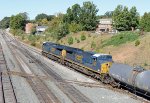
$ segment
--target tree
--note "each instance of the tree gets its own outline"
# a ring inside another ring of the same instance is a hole
[[[46,18],[41,20],[42,25],[47,25],[48,24],[48,20]]]
[[[50,21],[56,16],[54,15],[48,15],[47,20]]]
[[[38,14],[35,18],[36,21],[43,20],[44,19],[48,19],[49,18],[47,14],[41,13],[43,14]]]
[[[26,21],[29,20],[28,13],[26,12],[22,12],[24,13],[19,13],[19,15],[21,15]]]
[[[140,28],[143,29],[144,29],[144,31],[150,32],[150,11],[149,13],[145,12],[140,21]]]
[[[60,25],[56,28],[55,29],[54,31],[53,29],[53,34],[52,35],[55,39],[59,40],[63,37],[67,35],[69,32],[67,26],[64,24],[58,24]]]
[[[73,5],[73,6],[68,8],[67,11],[68,12],[64,15],[64,19],[63,21],[64,23],[76,25],[77,23],[77,25],[81,25],[83,30],[87,30],[89,31],[94,30],[96,29],[97,21],[97,15],[96,17],[98,10],[96,7],[97,6],[92,3],[93,2],[87,1],[89,2],[84,2],[82,7],[78,4]]]
[[[129,23],[131,23],[130,27],[132,27],[134,29],[139,26],[139,13],[137,11],[136,7],[134,5],[130,10],[130,16],[131,22]]]
[[[132,26],[134,28],[138,27],[139,21],[139,16],[135,7],[132,7],[129,12],[128,7],[124,6],[124,8],[122,5],[118,5],[116,9],[115,9],[113,13],[113,18],[112,16],[113,20],[113,24],[114,28],[115,28],[120,31],[121,31],[131,30]]]
[[[23,16],[19,14],[15,15],[17,16],[11,16],[10,21],[10,28],[13,29],[17,29],[24,30],[24,29],[26,22],[25,18]]]
[[[5,29],[9,27],[10,21],[10,17],[4,17],[0,22],[0,28],[1,28]]]
[[[65,16],[64,17],[64,21],[67,23],[72,23],[73,22],[78,24],[79,22],[79,20],[81,8],[79,4],[77,4],[73,5],[70,9],[70,6],[67,10],[67,12]]]
[[[83,7],[81,7],[80,22],[83,27],[83,30],[92,31],[90,30],[95,30],[96,29],[97,21],[97,15],[96,17],[98,10],[96,7],[97,6],[92,3],[93,2],[88,1],[89,2],[84,2],[83,5]]]
[[[113,11],[108,11],[104,14],[103,18],[112,18],[113,14]]]

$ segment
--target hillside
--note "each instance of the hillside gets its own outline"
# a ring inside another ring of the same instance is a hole
[[[134,33],[131,32],[127,33],[125,31],[126,36],[122,37],[122,33],[119,37],[119,35],[114,36],[109,34],[105,34],[101,35],[90,32],[83,31],[77,33],[69,34],[58,41],[56,42],[60,44],[78,48],[88,51],[92,51],[100,53],[109,53],[113,56],[113,60],[116,62],[125,63],[132,65],[141,65],[145,67],[146,68],[150,68],[150,35],[149,35],[150,33],[145,33],[145,35],[141,36],[138,35],[138,38],[137,36],[129,35]],[[49,37],[50,38],[47,38],[43,36],[26,36],[28,35],[21,37],[17,37],[24,42],[41,49],[42,42],[47,41],[55,42],[57,41]],[[71,38],[73,39],[72,43],[74,44],[68,44],[68,39]],[[85,36],[85,40],[81,40],[81,35],[83,35]],[[138,46],[135,46],[135,42],[138,41],[140,42]],[[115,44],[115,46],[111,45],[112,44],[110,43]],[[118,44],[120,44],[121,45],[116,45]],[[128,42],[125,42],[126,41]]]
[[[111,46],[113,45],[102,47],[103,41],[110,39],[113,36],[111,35],[106,34],[100,35],[96,34],[87,32],[79,32],[81,33],[77,33],[70,35],[68,35],[60,40],[59,43],[62,44],[78,48],[85,50],[92,51],[94,51],[102,53],[109,53],[113,56],[113,60],[117,62],[130,64],[131,65],[141,65],[145,67],[146,68],[150,68],[150,37],[149,33],[147,33],[143,36],[139,36],[137,40],[141,42],[140,43],[138,46],[135,46],[135,44],[136,40],[130,42],[124,43],[118,46]],[[69,37],[72,37],[73,39],[73,44],[69,45],[67,42],[67,41]],[[80,39],[82,34],[84,34],[86,36],[86,40],[82,41]],[[78,43],[77,44],[77,39],[81,41]]]

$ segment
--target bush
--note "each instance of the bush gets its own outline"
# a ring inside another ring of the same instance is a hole
[[[68,28],[69,26],[69,31],[71,32],[75,32],[74,33],[82,30],[82,26],[80,24],[72,23],[70,24],[69,24]]]
[[[92,40],[91,47],[91,48],[95,48],[96,46],[95,42],[93,41]]]
[[[148,66],[148,65],[145,61],[144,66]]]
[[[87,40],[86,39],[86,37],[83,33],[81,36],[81,41]]]
[[[136,40],[135,45],[136,46],[140,45],[140,41],[138,40]]]
[[[35,35],[29,35],[28,38],[29,41],[35,41],[36,38]]]
[[[80,43],[80,41],[81,40],[77,39],[77,43]]]
[[[68,38],[68,43],[69,45],[73,44],[73,38],[71,37]]]
[[[11,29],[10,33],[11,32],[14,36],[20,36],[25,33],[23,32],[25,31],[18,29],[19,30],[16,29]]]
[[[32,46],[36,46],[36,44],[34,40],[31,44]]]
[[[63,37],[67,35],[69,33],[67,25],[63,24],[61,24],[53,30],[52,31],[52,35],[51,36],[57,40],[59,40]]]
[[[118,35],[113,36],[109,39],[105,40],[103,43],[103,47],[105,46],[114,45],[112,46],[117,46],[123,44],[127,42],[131,42],[136,40],[136,38],[137,40],[139,36],[138,33],[130,32],[121,32],[117,34]]]

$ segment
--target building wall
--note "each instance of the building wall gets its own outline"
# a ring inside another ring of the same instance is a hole
[[[112,30],[112,19],[100,19],[97,30],[95,31],[100,32],[111,32]]]
[[[34,25],[31,23],[27,23],[25,29],[25,33],[30,34]]]

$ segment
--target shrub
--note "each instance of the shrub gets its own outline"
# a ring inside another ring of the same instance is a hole
[[[71,37],[68,38],[68,43],[69,45],[73,44],[73,38]]]
[[[93,41],[92,40],[91,47],[91,48],[95,48],[96,46],[95,42]]]
[[[86,37],[83,33],[81,36],[81,41],[87,40],[86,39]]]
[[[35,35],[29,35],[28,38],[29,41],[35,41],[36,37],[35,39]]]
[[[140,41],[138,40],[135,41],[135,46],[136,46],[140,45]]]
[[[77,43],[80,43],[80,41],[81,40],[77,39]]]
[[[82,47],[81,50],[84,50],[84,47]]]
[[[19,30],[16,29],[11,29],[10,33],[11,32],[14,36],[19,36],[25,33],[23,32],[25,31],[18,29]]]
[[[82,30],[82,26],[80,24],[72,23],[70,25],[69,23],[68,29],[69,27],[69,31],[74,33]]]
[[[148,66],[148,65],[145,61],[144,66]]]
[[[49,28],[53,30],[51,30],[51,35],[54,39],[59,40],[63,37],[67,35],[69,33],[68,28],[66,24],[60,24],[58,27],[54,28]],[[49,29],[49,31],[50,31],[50,30]]]
[[[103,47],[105,46],[114,45],[112,46],[117,46],[123,44],[127,42],[131,42],[136,40],[136,38],[137,40],[139,36],[138,33],[130,32],[121,32],[117,34],[118,35],[113,36],[109,39],[105,40],[103,43]]]
[[[31,44],[32,46],[36,46],[36,42],[34,40]]]

